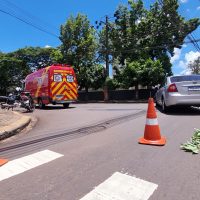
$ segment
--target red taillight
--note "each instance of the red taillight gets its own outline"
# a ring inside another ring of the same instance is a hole
[[[178,92],[176,85],[174,83],[170,85],[169,86],[167,90],[169,92]]]

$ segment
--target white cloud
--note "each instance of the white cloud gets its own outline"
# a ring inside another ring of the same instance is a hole
[[[182,59],[180,62],[179,60],[178,66],[179,68],[184,69],[188,66],[186,64]]]
[[[188,75],[192,74],[191,70],[187,68],[188,69],[183,70],[180,74],[175,74],[178,75]]]
[[[187,0],[180,0],[181,3],[187,3],[189,1]]]
[[[200,10],[200,5],[198,8],[197,6],[197,10]]]
[[[177,48],[175,48],[174,51],[174,55],[175,56],[171,57],[170,62],[173,63],[180,58],[181,53],[181,49]]]
[[[46,44],[44,48],[51,48],[51,46],[47,45]]]
[[[190,51],[190,52],[185,54],[185,60],[187,61],[187,65],[189,62],[192,62],[197,59],[200,55],[200,52],[196,52]]]
[[[191,72],[189,68],[188,69],[188,65],[191,61],[192,62],[197,59],[200,55],[200,52],[197,52],[191,51],[187,53],[186,52],[184,59],[185,60],[180,60],[178,64],[178,67],[183,70],[181,72],[180,74],[191,74]]]

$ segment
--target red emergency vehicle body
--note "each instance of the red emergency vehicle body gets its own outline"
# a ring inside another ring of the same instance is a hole
[[[39,70],[28,75],[25,80],[25,91],[31,92],[30,93],[33,99],[36,104],[39,104],[39,107],[42,108],[46,105],[51,103],[52,104],[63,104],[64,107],[68,107],[71,102],[75,102],[76,101],[78,96],[77,87],[77,81],[76,76],[72,67],[68,65],[63,65],[57,64]]]

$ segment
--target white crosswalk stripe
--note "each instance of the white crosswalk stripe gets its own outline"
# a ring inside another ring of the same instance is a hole
[[[49,150],[45,150],[27,156],[10,161],[6,164],[1,167],[0,168],[0,181],[7,179],[13,176],[17,175],[26,171],[34,168],[49,162],[54,160],[58,158],[63,156],[63,155]]]
[[[80,199],[81,200],[148,200],[155,190],[157,189],[158,185],[141,179],[117,172],[115,172],[112,176],[102,183],[89,193],[87,195]]]

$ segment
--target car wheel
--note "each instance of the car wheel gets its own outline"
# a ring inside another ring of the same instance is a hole
[[[44,109],[45,108],[45,104],[43,104],[42,99],[39,99],[38,104],[40,109]]]
[[[162,98],[162,102],[161,109],[162,107],[162,112],[165,113],[168,111],[168,108],[165,103],[164,98]]]

